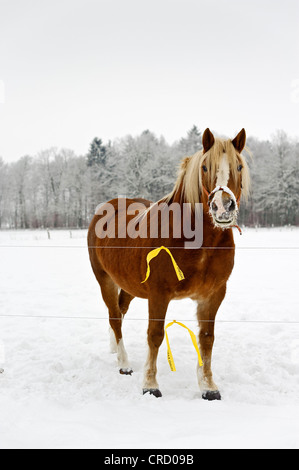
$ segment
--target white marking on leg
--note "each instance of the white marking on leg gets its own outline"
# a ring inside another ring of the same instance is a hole
[[[212,391],[217,391],[218,389],[217,385],[214,382],[211,373],[208,378],[204,375],[204,371],[202,366],[201,368],[198,363],[197,361],[197,376],[199,387],[201,391],[201,392]]]
[[[153,363],[152,356],[152,355],[149,347],[148,349],[148,354],[146,362],[144,368],[144,372],[143,389],[159,389],[159,386],[156,379],[156,375],[157,371],[156,364]]]
[[[110,344],[110,352],[113,353],[117,353],[117,344],[115,336],[113,329],[109,326]]]
[[[113,353],[117,353],[117,343],[116,339],[115,334],[111,326],[109,326],[110,344],[110,352]],[[121,315],[121,321],[123,324],[124,315]]]
[[[123,338],[122,340],[121,338],[117,345],[117,354],[118,364],[119,368],[123,370],[125,372],[129,372],[129,370],[133,371],[129,365],[128,356],[124,346]]]

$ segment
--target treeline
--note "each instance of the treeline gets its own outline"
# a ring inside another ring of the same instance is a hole
[[[147,130],[137,137],[128,136],[104,144],[101,139],[94,138],[86,155],[78,156],[71,150],[53,148],[42,151],[36,156],[24,156],[14,163],[7,164],[0,157],[0,229],[11,228],[17,229],[56,228],[87,228],[99,203],[121,195],[144,197],[155,201],[170,191],[175,181],[178,166],[182,157],[193,154],[201,148],[201,133],[195,125],[186,136],[170,146],[163,137],[158,138],[151,132]],[[247,204],[242,204],[239,222],[248,226],[270,226],[299,225],[298,206],[298,178],[299,140],[290,139],[284,131],[277,131],[270,141],[263,141],[249,137],[247,144],[253,155],[253,159],[248,158],[252,179],[251,196]]]

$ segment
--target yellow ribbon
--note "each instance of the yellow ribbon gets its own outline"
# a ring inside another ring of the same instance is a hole
[[[167,329],[175,323],[179,325],[188,330],[189,333],[193,344],[198,356],[198,362],[200,367],[202,367],[203,363],[194,332],[182,323],[178,322],[175,320],[166,325],[165,329],[165,333],[167,346],[167,357],[170,367],[171,371],[176,371],[176,369],[173,357],[171,350],[168,336]]]
[[[150,261],[158,255],[162,249],[166,251],[169,255],[171,258],[173,265],[174,268],[179,281],[185,279],[183,272],[181,270],[174,259],[169,249],[163,246],[160,247],[155,249],[149,252],[146,259],[147,263],[147,271],[145,279],[140,283],[142,283],[146,282],[149,277],[150,273],[150,264],[149,266]]]

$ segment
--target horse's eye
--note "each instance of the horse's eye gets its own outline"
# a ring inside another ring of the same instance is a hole
[[[207,167],[204,165],[203,164],[202,168],[205,173],[208,171]]]
[[[240,172],[242,170],[243,166],[241,163],[237,168],[238,171]]]

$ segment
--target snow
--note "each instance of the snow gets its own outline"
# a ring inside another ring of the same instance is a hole
[[[222,394],[222,402],[207,402],[201,399],[196,379],[197,356],[187,331],[174,325],[168,331],[177,372],[170,372],[164,341],[158,359],[158,380],[163,395],[161,399],[141,394],[144,362],[146,358],[147,302],[138,298],[133,301],[123,325],[124,341],[134,373],[130,376],[119,375],[115,356],[109,352],[109,341],[107,312],[100,295],[100,290],[91,270],[86,247],[86,231],[72,231],[52,231],[50,241],[46,231],[0,232],[1,267],[0,272],[0,366],[6,370],[0,376],[0,448],[100,448],[104,449],[165,448],[299,448],[299,353],[298,256],[299,252],[298,229],[244,229],[242,236],[235,232],[237,247],[235,268],[228,284],[228,293],[217,315],[216,336],[213,357],[214,378]],[[171,302],[166,321],[180,320],[196,333],[195,306],[191,299]]]

